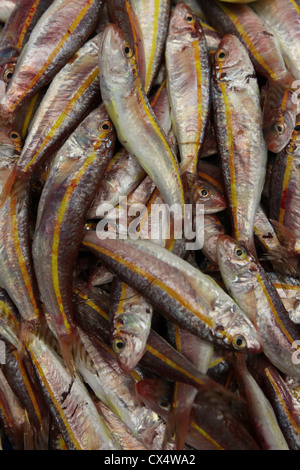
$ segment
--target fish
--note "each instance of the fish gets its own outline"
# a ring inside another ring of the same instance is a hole
[[[71,3],[67,0],[54,0],[36,24],[17,63],[15,70],[4,97],[1,102],[1,114],[9,118],[16,113],[19,108],[39,90],[53,79],[55,75],[68,61],[91,34],[97,23],[97,19],[104,2],[97,0],[76,0]]]
[[[182,178],[184,186],[186,203],[194,206],[198,205],[203,205],[204,215],[219,213],[223,211],[227,208],[227,200],[225,196],[225,192],[219,187],[205,174],[204,177],[200,176],[199,172],[195,175],[191,172],[188,171],[183,173]]]
[[[201,391],[208,389],[221,393],[227,399],[228,395],[224,388],[219,389],[215,381],[208,380],[207,376],[202,373],[186,358],[170,345],[171,344],[151,328],[147,341],[146,350],[138,365],[150,372],[157,373],[172,381],[175,380],[191,385]],[[101,345],[105,344],[110,350],[112,355],[115,355],[111,347],[108,329],[109,313],[109,308],[107,300],[100,289],[93,289],[89,288],[82,282],[77,281],[74,290],[74,304],[75,316],[78,326],[94,340]],[[229,394],[230,399],[237,399]],[[136,370],[131,372],[135,376]]]
[[[123,280],[136,289],[142,294],[171,321],[201,338],[230,349],[252,353],[261,352],[260,342],[253,325],[238,308],[236,303],[209,277],[193,267],[188,263],[166,249],[148,240],[141,240],[99,239],[96,232],[86,231],[82,241],[82,247],[94,253],[98,257]]]
[[[177,140],[180,154],[180,173],[188,172],[192,174],[196,174],[199,156],[201,152],[209,123],[211,99],[211,70],[206,40],[200,23],[186,4],[181,3],[176,6],[171,15],[166,46],[166,63],[167,83],[171,108],[173,130]]]
[[[254,438],[238,419],[234,415],[229,408],[220,400],[216,400],[212,399],[208,396],[198,394],[192,409],[186,441],[189,445],[198,450],[260,450],[260,448]],[[160,379],[145,379],[137,383],[137,391],[142,401],[146,404],[165,420],[167,420],[170,413],[172,398],[172,384],[165,382]],[[226,426],[223,425],[226,421]]]
[[[109,24],[104,31],[99,56],[100,84],[101,95],[105,106],[116,128],[118,139],[127,151],[135,156],[141,165],[154,182],[166,204],[170,206],[177,204],[183,209],[184,203],[184,194],[177,160],[170,147],[166,136],[157,121],[147,98],[143,90],[143,86],[139,76],[134,53],[121,30],[115,24]],[[142,136],[142,142],[139,142],[138,136]],[[147,145],[145,145],[145,136],[147,136]],[[132,123],[128,129],[128,121]],[[120,77],[120,70],[123,71]]]
[[[140,22],[139,21],[131,0],[112,0],[106,3],[108,15],[111,23],[112,23],[119,27],[123,32],[136,59],[136,65],[140,75],[143,88],[145,87],[146,73],[146,62],[145,51],[143,41],[143,35]]]
[[[254,220],[260,201],[265,178],[268,152],[262,132],[262,115],[259,100],[259,90],[256,76],[246,49],[236,36],[229,34],[223,37],[215,56],[215,64],[213,68],[213,104],[215,116],[215,131],[224,182],[224,188],[228,204],[228,208],[232,223],[232,229],[233,237],[244,243],[251,252],[256,253],[253,236]]]
[[[299,18],[300,14],[299,4],[293,0],[273,1],[263,0],[258,2],[256,2],[251,6],[263,21],[267,24],[279,41],[281,48],[282,54],[288,69],[295,79],[296,80],[300,80],[300,74],[299,59],[300,61],[299,51],[297,46],[300,36]]]
[[[281,376],[277,369],[264,357],[259,360],[255,360],[249,364],[249,369],[273,407],[275,413],[279,424],[290,450],[299,450],[299,441],[300,431],[299,422],[300,414],[299,403],[286,383]]]
[[[153,2],[149,2],[148,0],[131,0],[131,6],[139,24],[144,53],[145,67],[145,84],[144,89],[147,96],[150,93],[155,79],[159,71],[164,58],[165,46],[168,32],[171,9],[171,0],[157,0]]]
[[[88,218],[98,218],[105,208],[107,203],[115,206],[119,203],[120,199],[127,197],[135,190],[145,177],[146,173],[135,156],[129,153],[123,148],[116,152],[107,169],[101,182],[98,194],[88,214]],[[150,104],[160,124],[166,133],[169,133],[171,125],[170,108],[166,85],[166,78],[164,80],[150,99]]]
[[[288,70],[284,61],[277,38],[258,15],[254,11],[250,5],[239,4],[235,5],[216,1],[208,2],[201,0],[200,4],[209,20],[221,36],[232,34],[237,36],[247,49],[254,66],[256,73],[264,77],[268,82],[265,104],[263,108],[263,130],[268,149],[275,153],[281,151],[289,141],[295,122],[297,111],[297,102],[295,102],[295,92],[297,88],[294,83],[295,79]]]
[[[32,334],[27,345],[27,350],[37,373],[38,381],[40,382],[45,399],[50,406],[51,412],[57,421],[64,440],[69,450],[118,450],[121,448],[114,440],[102,417],[98,414],[97,410],[85,386],[77,374],[71,376],[66,369],[60,357],[56,352],[58,348],[53,338],[47,331],[43,331],[43,335]]]
[[[299,341],[299,333],[292,321],[290,320],[287,312],[275,288],[257,259],[240,243],[227,235],[221,235],[218,240],[218,263],[224,283],[231,295],[251,320],[259,333],[264,354],[281,372],[294,376],[299,376],[300,372],[299,366],[293,360],[294,341]]]
[[[283,151],[277,154],[272,169],[269,194],[270,200],[269,218],[278,230],[278,237],[282,244],[295,253],[299,253],[299,225],[300,221],[297,206],[299,198],[298,187],[300,146],[300,116],[297,116],[296,124],[291,138],[288,144]],[[283,236],[286,228],[290,236]]]
[[[152,305],[141,295],[137,291],[118,279],[114,278],[111,289],[110,322],[110,328],[111,342],[114,350],[118,358],[118,362],[124,373],[129,373],[137,365],[145,351],[147,339],[150,331],[153,311]]]
[[[0,86],[1,92],[0,101],[2,100],[6,92],[8,85],[12,79],[17,62],[20,55],[32,32],[34,27],[41,16],[53,2],[50,0],[24,0],[22,3],[18,2],[4,2],[8,8],[8,3],[13,4],[13,8],[5,25],[1,33],[0,44]]]
[[[267,399],[262,390],[249,372],[246,365],[244,357],[241,355],[235,355],[231,362],[237,379],[240,392],[245,400],[245,406],[248,414],[248,418],[256,438],[260,444],[263,450],[290,450],[281,430],[274,411],[269,400]]]
[[[49,86],[35,115],[15,170],[17,179],[30,179],[33,173],[50,155],[54,155],[63,140],[67,138],[87,115],[95,108],[95,104],[100,100],[98,57],[98,51],[101,38],[101,33],[84,44],[61,70],[57,73]],[[52,110],[49,116],[49,109]]]
[[[119,418],[126,428],[140,444],[143,444],[147,449],[151,449],[156,427],[160,424],[153,412],[139,403],[135,396],[135,371],[131,374],[125,374],[118,366],[113,350],[108,347],[99,341],[95,342],[91,340],[89,336],[81,330],[79,330],[79,335],[81,339],[81,345],[77,351],[75,360],[77,369],[86,382],[92,389],[97,397],[103,403]],[[152,429],[146,429],[148,423]]]
[[[206,20],[205,15],[198,1],[196,0],[186,0],[188,1],[184,2],[193,12],[196,16],[202,20]],[[180,0],[175,0],[175,2],[174,2],[176,5],[183,2]]]
[[[72,272],[80,244],[85,221],[85,217],[97,191],[97,186],[113,154],[115,142],[115,130],[102,103],[82,121],[60,149],[57,154],[43,190],[39,206],[37,219],[38,223],[35,230],[32,248],[35,269],[42,299],[46,309],[50,314],[62,348],[63,354],[69,369],[72,370],[71,344],[75,339],[75,330],[73,320],[72,289]],[[77,221],[74,227],[74,217]]]
[[[20,200],[14,192],[9,195],[1,209],[1,223],[0,227],[1,239],[0,262],[0,283],[7,293],[17,308],[23,320],[22,335],[24,341],[26,338],[26,330],[29,328],[35,328],[41,322],[43,317],[40,304],[36,278],[32,260],[30,236],[29,192],[28,189]],[[12,125],[8,124],[0,129],[1,150],[0,173],[1,188],[5,185],[7,178],[16,162],[20,154],[23,145],[21,135],[16,131]]]

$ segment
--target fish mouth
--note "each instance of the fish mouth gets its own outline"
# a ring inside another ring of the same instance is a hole
[[[104,54],[111,55],[116,53],[116,51],[120,49],[125,41],[123,34],[121,30],[117,25],[112,23],[108,23],[105,28],[103,32],[101,41],[99,49],[99,53],[100,57]]]
[[[233,241],[231,237],[229,235],[225,234],[221,234],[218,236],[217,245],[218,253],[222,256],[223,256],[229,253],[230,248],[233,246]]]

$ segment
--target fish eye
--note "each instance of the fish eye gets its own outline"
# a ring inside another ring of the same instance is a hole
[[[200,195],[204,198],[206,198],[210,196],[210,192],[207,188],[203,187],[204,188],[200,188]]]
[[[245,248],[241,246],[239,246],[235,248],[234,254],[237,259],[245,259],[247,253]]]
[[[170,411],[171,407],[171,404],[168,398],[169,397],[164,397],[162,398],[158,401],[158,403],[159,407],[163,409],[163,410]]]
[[[111,129],[112,126],[111,125],[110,121],[107,120],[105,121],[101,123],[100,122],[99,129],[105,132],[106,133],[108,133]]]
[[[235,335],[232,339],[232,346],[237,350],[243,350],[247,347],[247,343],[245,338],[244,337],[244,336],[237,334],[239,335]]]
[[[216,55],[217,59],[222,60],[224,60],[228,55],[227,51],[226,51],[222,49],[218,51]]]
[[[113,341],[112,345],[114,350],[115,351],[117,355],[118,354],[122,352],[126,344],[126,343],[123,339],[119,338],[117,338]]]
[[[127,58],[131,58],[133,55],[132,49],[131,48],[129,44],[127,43],[126,42],[124,49],[124,53]]]
[[[3,80],[7,83],[9,83],[11,80],[13,76],[15,68],[15,66],[11,66],[6,68],[3,74]]]
[[[275,123],[274,126],[275,131],[279,134],[282,134],[283,133],[285,129],[285,125],[284,124],[279,122],[280,123]]]
[[[185,18],[188,23],[191,23],[195,21],[194,16],[189,13],[188,13]]]
[[[300,124],[296,125],[294,129],[296,132],[300,132]]]
[[[14,140],[20,140],[21,138],[20,134],[18,132],[14,131],[13,130],[10,134],[10,137]]]

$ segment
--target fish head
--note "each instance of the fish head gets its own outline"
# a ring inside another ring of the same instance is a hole
[[[149,408],[160,416],[166,418],[167,418],[169,413],[171,409],[172,401],[172,385],[168,382],[164,381],[160,379],[145,379],[138,382],[136,386],[137,393],[142,402]]]
[[[249,251],[245,247],[245,246],[233,238],[227,235],[221,235],[218,237],[217,248],[217,254],[219,266],[225,283],[229,279],[236,280],[244,275],[249,271],[250,272],[252,271],[252,267],[253,257]]]
[[[246,80],[247,84],[251,78],[256,78],[252,62],[246,49],[237,36],[228,34],[223,37],[215,54],[213,72],[214,80],[231,83],[232,87],[236,88],[243,84]]]
[[[227,206],[227,202],[224,194],[212,184],[208,181],[199,177],[198,176],[193,185],[192,192],[193,190],[193,202],[196,204],[204,204],[204,214],[213,214],[225,210]]]
[[[294,129],[296,125],[297,105],[294,98],[294,91],[280,83],[269,84],[267,88],[267,94],[263,108],[263,133],[266,144],[269,150],[274,153],[278,153],[284,149],[288,145],[291,140]]]
[[[171,15],[169,26],[169,39],[172,40],[172,39],[177,40],[184,36],[187,40],[189,36],[192,40],[193,39],[199,36],[199,32],[203,34],[201,25],[192,11],[187,4],[183,3],[178,3],[174,9]]]
[[[143,306],[135,305],[137,306],[132,306],[132,310],[129,309],[128,313],[122,313],[122,315],[116,317],[112,323],[110,335],[113,348],[120,366],[124,373],[130,373],[138,363],[142,357],[146,349],[146,344],[151,324],[151,321],[148,314],[142,315],[142,310]],[[137,314],[133,311],[138,308]]]
[[[90,113],[90,115],[82,122],[81,126],[82,132],[76,136],[76,144],[83,148],[90,148],[99,149],[100,144],[104,144],[107,150],[115,145],[115,128],[103,103],[100,106]]]
[[[219,311],[214,328],[214,341],[224,348],[228,350],[234,351],[245,354],[258,354],[262,352],[262,348],[261,339],[255,325],[239,307],[237,304],[231,303],[230,304],[222,307]]]
[[[239,305],[239,299],[245,299],[242,309],[237,309],[243,314],[238,316],[243,320],[238,320],[236,314],[233,322],[230,321],[230,332],[226,326],[226,331],[230,333],[234,341],[233,345],[235,349],[240,349],[235,347],[236,341],[234,338],[238,338],[241,334],[246,340],[246,347],[257,351],[261,348],[259,336],[254,326],[255,324],[256,298],[254,290],[257,275],[257,264],[252,254],[239,242],[227,235],[219,235],[217,243],[217,255],[218,263],[223,280],[228,291],[233,298]],[[224,312],[224,320],[220,317],[218,321],[226,322],[226,312]]]
[[[217,186],[206,178],[188,171],[184,171],[182,174],[182,179],[187,203],[188,202],[196,205],[201,203],[204,207],[204,214],[211,214],[219,212],[227,208],[227,202],[224,194],[218,182],[216,182]]]
[[[145,352],[146,344],[142,339],[135,335],[130,334],[126,333],[119,333],[118,335],[114,336],[112,342],[112,346],[117,358],[118,363],[123,372],[127,374],[131,372],[140,360],[144,353]]]
[[[109,23],[104,29],[99,51],[100,86],[102,94],[104,87],[115,87],[130,80],[135,80],[138,73],[138,71],[134,53],[123,31],[116,24]]]

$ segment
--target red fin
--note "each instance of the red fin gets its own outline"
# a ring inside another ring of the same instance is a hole
[[[9,176],[2,190],[0,197],[0,207],[2,207],[2,206],[11,192],[14,185],[16,181],[17,175],[17,170],[16,166],[14,166],[12,171]]]
[[[174,396],[177,402],[173,401],[173,407],[171,411],[170,420],[175,436],[176,450],[183,450],[185,444],[189,426],[190,414],[193,406],[194,400],[198,392],[195,388],[189,385],[181,383],[177,383],[175,392]]]
[[[18,348],[17,353],[17,357],[19,362],[21,362],[22,361],[26,346],[28,338],[30,335],[30,333],[36,331],[38,323],[34,320],[32,321],[22,320],[20,323],[20,332],[19,339],[20,339]]]
[[[59,339],[59,343],[60,345],[63,358],[66,367],[71,376],[74,378],[76,371],[73,355],[73,351],[76,349],[79,339],[75,332],[68,335],[60,335],[58,339]]]
[[[294,251],[295,249],[296,241],[297,241],[294,233],[282,224],[279,222],[272,219],[270,219],[270,221],[275,228],[276,228],[277,234],[279,240],[285,247],[290,249]]]
[[[273,267],[274,271],[280,273],[285,274],[289,274],[296,277],[299,275],[299,270],[298,266],[299,262],[299,257],[294,252],[283,246],[281,248],[270,250],[267,252],[260,255],[260,262],[266,261],[270,261]]]

